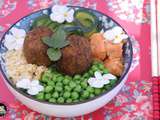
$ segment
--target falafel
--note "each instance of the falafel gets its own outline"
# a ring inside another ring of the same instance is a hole
[[[43,43],[42,38],[44,37],[51,36],[53,33],[49,28],[45,27],[39,27],[35,28],[28,32],[24,42],[24,46],[23,48],[24,54],[28,63],[31,64],[41,65],[45,66],[49,66],[51,63],[51,62],[47,54],[47,52],[48,46]]]
[[[70,42],[71,43],[67,46],[61,49],[62,55],[61,59],[57,62],[57,64],[58,70],[66,74],[71,75],[71,76],[76,74],[80,74],[86,71],[90,66],[92,62],[91,46],[90,45],[89,39],[86,38],[81,36],[75,35],[71,35],[67,37]]]

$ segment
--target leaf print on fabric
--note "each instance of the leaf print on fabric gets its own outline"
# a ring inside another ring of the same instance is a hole
[[[141,95],[140,94],[137,90],[134,90],[133,93],[135,98],[136,98]]]
[[[130,88],[130,86],[124,85],[121,90],[122,91],[124,92],[129,90]]]
[[[122,109],[127,112],[131,112],[136,111],[137,107],[136,106],[132,104],[133,105],[127,105],[123,108]]]
[[[119,106],[123,104],[124,103],[128,102],[128,100],[125,96],[119,95],[116,96],[115,106]]]
[[[130,113],[126,113],[128,114],[124,114],[120,119],[121,120],[131,120]]]
[[[140,88],[143,90],[145,91],[143,92],[147,92],[151,94],[151,92],[152,84],[149,82],[147,82],[143,80],[143,81],[140,82],[145,85]]]

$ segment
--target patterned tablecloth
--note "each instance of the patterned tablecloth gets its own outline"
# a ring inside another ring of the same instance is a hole
[[[151,70],[150,47],[150,0],[0,0],[0,38],[8,28],[19,19],[24,16],[32,12],[40,9],[45,8],[54,4],[68,4],[88,7],[89,8],[95,9],[104,13],[110,16],[121,24],[128,33],[131,36],[134,50],[134,57],[128,80],[123,88],[117,96],[109,103],[102,108],[94,112],[87,115],[78,117],[72,119],[77,120],[81,119],[98,120],[104,120],[102,119],[109,120],[152,120],[152,94],[151,90],[152,86],[151,75]],[[53,118],[53,117],[46,116],[33,111],[28,108],[15,99],[15,98],[8,90],[3,81],[1,76],[0,81],[0,103],[4,103],[8,108],[8,112],[6,116],[0,119],[12,120],[18,120],[22,119],[29,120],[35,120],[35,119],[39,120],[44,119],[49,120]],[[61,118],[54,118],[57,120],[61,120]],[[66,120],[70,118],[66,118]]]

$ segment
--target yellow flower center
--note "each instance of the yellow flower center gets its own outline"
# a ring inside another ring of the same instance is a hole
[[[68,15],[66,11],[64,14],[64,17],[67,17]]]
[[[116,37],[115,35],[115,39],[120,39],[120,36],[118,34]]]

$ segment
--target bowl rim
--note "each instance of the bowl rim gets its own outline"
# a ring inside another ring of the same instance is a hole
[[[122,75],[114,86],[110,89],[100,94],[95,96],[95,97],[87,99],[87,100],[77,102],[67,103],[59,104],[61,103],[52,103],[47,101],[41,100],[39,100],[35,98],[34,97],[29,95],[26,93],[25,93],[21,90],[17,88],[16,87],[7,77],[2,68],[1,61],[0,64],[0,70],[2,74],[3,78],[1,79],[4,79],[15,91],[28,98],[29,99],[33,100],[40,103],[51,105],[65,106],[78,105],[93,101],[93,100],[97,100],[96,99],[101,97],[105,95],[111,91],[121,83],[126,75],[127,75],[131,66],[133,57],[133,50],[132,43],[130,37],[129,37],[127,41],[129,42],[130,51],[129,64],[126,70],[123,75]],[[44,10],[48,10],[51,9],[52,6],[49,7],[35,11],[30,13],[19,19],[16,22],[15,21],[13,25],[9,27],[3,35],[1,39],[0,40],[0,49],[2,44],[2,43],[4,39],[4,38],[10,29],[15,26],[15,24],[22,20],[23,19],[38,12],[40,12]],[[109,18],[115,23],[122,28],[124,32],[128,35],[128,34],[120,24],[111,17],[104,13],[100,11],[89,8],[81,7],[82,6],[77,6],[67,5],[67,7],[79,8],[95,12],[96,13],[100,14]]]

